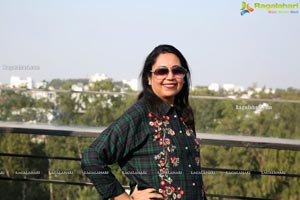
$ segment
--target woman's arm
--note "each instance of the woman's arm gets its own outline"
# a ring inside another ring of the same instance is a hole
[[[99,194],[106,199],[122,194],[124,190],[122,186],[118,181],[114,175],[112,174],[111,170],[108,166],[108,161],[104,158],[99,153],[96,149],[91,146],[86,150],[85,150],[82,156],[81,166],[83,170],[83,172],[93,183]]]
[[[81,163],[83,171],[88,178],[92,181],[97,190],[104,199],[106,199],[120,195],[124,194],[124,190],[122,186],[111,172],[110,168],[107,166],[120,161],[124,162],[125,157],[138,145],[139,145],[141,141],[137,141],[136,136],[138,134],[141,117],[144,114],[142,109],[137,110],[134,106],[116,120],[96,138],[90,146],[84,152],[82,156],[82,161]]]

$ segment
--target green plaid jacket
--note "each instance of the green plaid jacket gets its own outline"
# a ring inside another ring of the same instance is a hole
[[[162,194],[166,199],[199,200],[206,199],[201,173],[199,144],[195,132],[194,127],[189,127],[185,125],[184,121],[176,109],[163,102],[159,105],[165,115],[163,118],[157,118],[149,109],[143,98],[138,101],[121,116],[112,123],[107,129],[102,132],[84,152],[82,158],[82,169],[86,176],[91,180],[103,199],[108,199],[124,192],[124,189],[111,172],[108,165],[118,162],[124,173],[130,180],[130,185],[132,189],[137,185],[139,189],[152,188],[156,188],[157,192]]]

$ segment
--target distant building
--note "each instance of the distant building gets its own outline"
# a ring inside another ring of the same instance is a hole
[[[216,83],[211,83],[208,87],[209,90],[212,91],[218,92],[220,89],[220,85]]]
[[[13,88],[23,88],[32,89],[33,87],[33,81],[31,77],[27,77],[26,79],[22,79],[19,77],[15,76],[11,76],[10,83],[10,87]]]
[[[251,97],[247,94],[243,94],[239,97],[242,99],[249,99]]]
[[[235,87],[235,85],[233,84],[223,84],[222,87],[224,90],[228,92],[229,91],[233,91]]]
[[[31,93],[31,97],[34,99],[38,100],[42,99],[46,99],[50,101],[51,102],[56,104],[57,93],[53,91],[41,91],[33,90]]]
[[[275,94],[276,91],[274,89],[266,88],[264,91],[265,94]]]
[[[129,80],[122,80],[122,83],[125,84],[129,85],[130,86],[132,90],[137,91],[140,89],[139,86],[138,80],[136,79],[133,79]]]
[[[242,92],[246,90],[243,88],[244,87],[233,85],[235,84],[223,84],[222,87],[225,91],[230,92]]]
[[[221,86],[220,84],[216,83],[212,83],[208,86],[208,90],[216,92],[218,92],[222,89],[226,92],[230,93],[237,92],[243,92],[246,90],[243,87],[232,84],[224,84]]]
[[[98,81],[102,81],[110,78],[108,77],[104,74],[99,74],[97,73],[95,74],[91,76],[90,75],[89,81],[90,83],[94,83]]]
[[[48,82],[46,81],[40,81],[42,82],[38,82],[35,84],[35,88],[40,89],[46,89],[46,88],[48,84]]]
[[[82,92],[84,90],[84,86],[83,83],[76,83],[78,84],[73,84],[71,88],[72,91]]]
[[[254,93],[254,91],[250,90],[249,91],[248,89],[247,94],[250,98]]]
[[[254,89],[256,93],[258,93],[262,92],[262,88],[256,88]]]

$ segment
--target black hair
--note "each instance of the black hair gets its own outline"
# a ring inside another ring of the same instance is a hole
[[[179,110],[184,120],[187,125],[194,125],[194,118],[192,110],[189,104],[189,97],[190,81],[191,83],[190,76],[190,72],[187,61],[183,55],[178,49],[170,45],[164,44],[158,46],[153,49],[147,57],[145,61],[144,66],[140,74],[141,81],[142,83],[143,91],[139,94],[138,99],[144,98],[149,106],[151,111],[159,117],[163,117],[165,113],[161,113],[161,110],[157,107],[158,103],[162,101],[153,91],[151,86],[148,83],[148,77],[153,75],[151,74],[152,67],[155,63],[157,58],[160,54],[169,53],[175,54],[178,58],[180,60],[181,66],[185,68],[187,71],[186,77],[185,75],[184,80],[183,86],[180,92],[175,96],[174,103],[175,108]]]

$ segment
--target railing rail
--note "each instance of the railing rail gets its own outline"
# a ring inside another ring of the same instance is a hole
[[[287,139],[267,137],[246,136],[238,135],[213,134],[209,133],[197,133],[197,137],[200,141],[202,145],[212,145],[234,147],[264,148],[272,149],[285,150],[291,150],[300,151],[300,139]],[[34,134],[39,134],[57,136],[87,137],[95,137],[99,135],[106,127],[73,127],[65,126],[43,125],[20,123],[0,122],[0,133],[11,133]]]
[[[250,136],[230,135],[219,134],[197,133],[197,137],[200,141],[202,145],[214,145],[232,147],[259,148],[263,148],[285,150],[300,151],[300,140],[296,139],[283,139],[279,138],[257,137]],[[95,128],[87,127],[73,127],[63,126],[43,125],[20,123],[4,122],[0,122],[0,134],[30,134],[39,135],[60,136],[83,137],[81,138],[95,137],[101,133],[104,129],[104,127]],[[258,171],[234,169],[214,168],[202,167],[203,173],[208,171],[230,173],[242,173],[263,176],[281,176],[293,178],[300,178],[300,174],[281,173],[265,173],[262,171]],[[60,180],[50,180],[44,179],[12,177],[4,176],[0,175],[0,180],[5,181],[37,182],[42,183],[65,184],[83,186],[92,186],[92,183],[88,182],[76,182]],[[31,159],[52,159],[76,161],[80,161],[82,158],[75,157],[53,156],[23,154],[0,152],[0,156],[11,157],[21,157]],[[226,195],[216,194],[207,194],[208,197],[223,199],[249,199],[268,200],[270,199]],[[128,189],[128,186],[123,186],[127,189]]]

